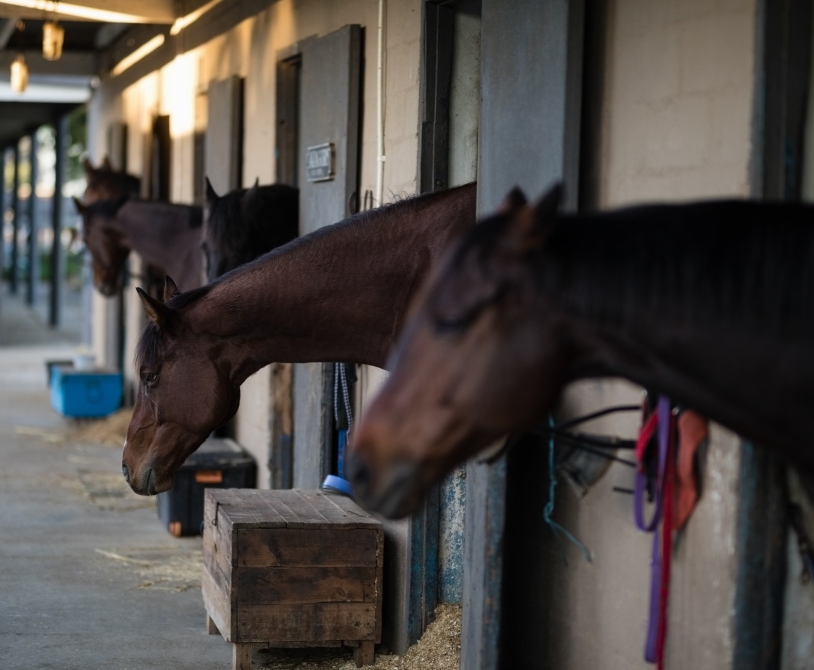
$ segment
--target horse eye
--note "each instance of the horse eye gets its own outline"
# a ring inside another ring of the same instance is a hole
[[[154,384],[157,381],[158,375],[157,373],[148,373],[143,376],[142,380],[145,385],[150,386]]]
[[[467,328],[472,322],[476,313],[470,313],[458,318],[450,318],[440,317],[436,319],[434,324],[436,333],[441,334],[455,334]]]

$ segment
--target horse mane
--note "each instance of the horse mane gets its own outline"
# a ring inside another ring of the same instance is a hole
[[[122,205],[130,199],[128,195],[123,195],[116,198],[104,200],[98,200],[88,205],[86,211],[88,216],[100,216],[106,219],[113,219]]]
[[[281,183],[258,187],[250,203],[245,203],[244,198],[250,189],[237,189],[217,198],[210,206],[207,223],[207,236],[212,238],[214,245],[223,250],[229,250],[232,262],[237,266],[253,260],[266,251],[282,245],[298,236],[299,190]],[[267,212],[275,212],[270,221]]]
[[[141,182],[139,178],[124,172],[120,172],[100,167],[101,168],[93,168],[89,176],[89,182],[96,184],[107,181],[115,184],[120,191],[132,195],[139,195]]]
[[[297,250],[319,247],[325,237],[351,233],[353,229],[362,226],[374,226],[385,218],[387,224],[393,224],[392,217],[396,214],[412,214],[429,204],[439,199],[448,198],[464,189],[474,189],[476,184],[473,183],[443,191],[402,197],[395,201],[373,209],[362,211],[336,223],[322,227],[306,235],[296,238],[221,276],[209,285],[214,286],[239,273],[250,272],[255,267],[274,257],[282,256],[285,258]]]
[[[531,258],[539,288],[549,299],[570,312],[604,325],[630,327],[643,320],[659,319],[676,326],[700,322],[747,326],[754,332],[796,337],[814,333],[814,207],[796,204],[732,201],[705,202],[683,205],[646,205],[603,213],[559,217],[542,245]]]
[[[183,209],[189,212],[189,227],[193,229],[202,227],[203,216],[202,209],[198,206],[149,200],[136,197],[131,197],[126,194],[116,198],[105,200],[98,200],[87,206],[87,214],[90,216],[97,215],[107,219],[115,218],[120,208],[127,203],[142,204],[153,205],[170,209]]]
[[[211,283],[193,290],[176,295],[167,302],[167,306],[175,310],[180,310],[196,302],[218,286],[244,274],[251,273],[260,265],[270,260],[279,258],[283,261],[297,251],[319,246],[326,237],[347,233],[352,229],[363,225],[376,224],[386,216],[390,218],[395,213],[412,213],[438,198],[447,198],[464,189],[472,189],[476,186],[472,183],[442,192],[424,194],[403,198],[375,209],[363,211],[332,225],[325,226],[307,235],[295,239],[270,251],[256,259],[226,273]],[[135,350],[134,361],[137,371],[142,365],[151,366],[162,358],[164,349],[164,332],[153,322],[149,319],[145,324]]]

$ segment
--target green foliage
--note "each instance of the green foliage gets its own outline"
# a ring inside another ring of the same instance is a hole
[[[68,117],[66,164],[65,181],[71,181],[85,178],[82,161],[87,145],[87,107],[83,105],[74,110]]]
[[[79,284],[81,277],[83,261],[83,253],[78,253],[70,249],[63,249],[65,266],[65,276],[68,284]],[[45,282],[50,281],[51,274],[50,255],[50,250],[40,250],[40,262],[39,269],[40,281]]]

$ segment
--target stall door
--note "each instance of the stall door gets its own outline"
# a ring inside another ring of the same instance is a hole
[[[300,135],[299,141],[300,233],[304,235],[343,219],[350,214],[349,207],[355,196],[358,178],[359,104],[361,71],[361,28],[357,25],[350,25],[303,45],[301,62]],[[294,406],[293,481],[294,488],[318,488],[325,475],[331,472],[333,436],[332,406],[333,364],[309,363],[295,365],[293,385]]]

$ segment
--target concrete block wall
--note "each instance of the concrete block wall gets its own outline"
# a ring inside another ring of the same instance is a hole
[[[757,6],[754,0],[671,2],[667,0],[615,0],[608,5],[601,138],[599,161],[598,206],[608,208],[637,202],[749,195]],[[555,518],[590,547],[594,562],[588,565],[570,545],[568,568],[553,560],[550,568],[551,624],[547,633],[550,667],[607,669],[651,667],[642,660],[649,596],[650,537],[634,530],[631,496],[612,491],[613,487],[632,488],[633,471],[616,463],[582,501],[564,486],[558,491]],[[732,668],[736,559],[735,550],[740,441],[733,433],[713,424],[703,478],[703,496],[679,542],[674,556],[667,655],[667,668]],[[567,390],[558,418],[576,416],[605,406],[641,401],[642,390],[624,381],[593,381],[576,384]],[[587,431],[635,437],[639,417],[618,415],[584,426]]]

